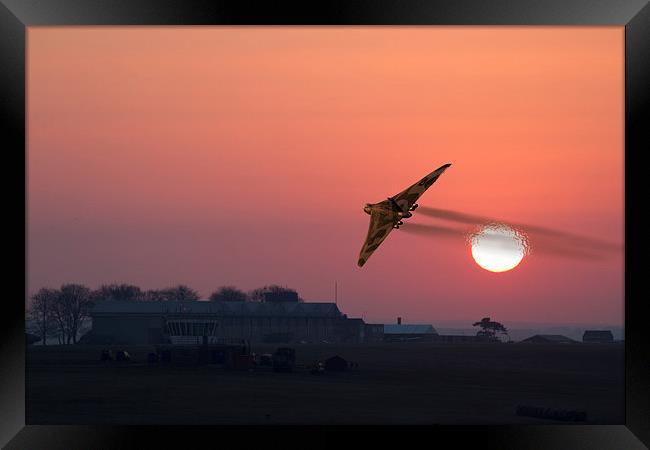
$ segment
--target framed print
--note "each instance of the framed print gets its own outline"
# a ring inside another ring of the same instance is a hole
[[[391,431],[492,448],[645,448],[649,441],[648,347],[643,338],[639,206],[644,200],[638,189],[642,153],[647,147],[649,7],[643,0],[610,4],[587,2],[374,1],[294,3],[135,1],[127,3],[67,0],[26,2],[2,0],[2,100],[9,185],[13,198],[9,232],[23,275],[13,277],[3,344],[2,443],[7,448],[110,448],[197,445],[216,436],[251,436],[263,444],[289,432],[297,442],[355,428],[378,441]]]

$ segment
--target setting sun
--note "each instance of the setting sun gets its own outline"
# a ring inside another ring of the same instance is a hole
[[[527,245],[525,237],[513,229],[505,225],[489,225],[484,227],[477,233],[471,237],[471,252],[474,259],[479,266],[484,269],[493,272],[503,272],[511,270],[519,264],[527,252]]]

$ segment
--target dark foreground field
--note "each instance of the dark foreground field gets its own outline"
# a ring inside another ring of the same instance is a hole
[[[622,345],[469,344],[441,345],[421,343],[398,343],[375,345],[299,345],[295,346],[298,365],[338,354],[360,366],[352,371],[315,376],[300,367],[295,373],[275,373],[266,368],[251,372],[229,372],[214,366],[192,367],[161,367],[148,365],[145,358],[151,347],[126,347],[135,360],[131,363],[99,362],[100,347],[88,346],[52,347],[30,347],[27,354],[26,403],[28,424],[136,424],[327,423],[438,424],[551,423],[555,421],[517,416],[515,411],[518,404],[557,408],[586,410],[588,423],[611,424],[624,422],[624,350]],[[251,350],[259,353],[272,351],[275,347],[258,345]]]

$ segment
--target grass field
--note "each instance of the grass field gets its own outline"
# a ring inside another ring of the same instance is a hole
[[[581,409],[587,411],[587,424],[612,424],[624,422],[624,346],[619,344],[592,345],[578,344],[555,345],[537,344],[463,344],[394,343],[371,345],[296,345],[297,364],[304,365],[337,354],[359,365],[354,370],[317,376],[300,367],[293,373],[275,373],[265,367],[251,372],[231,372],[215,366],[187,367],[168,367],[146,364],[146,356],[152,347],[126,347],[133,357],[132,363],[99,362],[102,347],[88,346],[29,347],[27,354],[26,381],[27,424],[309,424],[319,423],[390,424],[480,424],[561,423],[550,420],[516,416],[515,411],[519,404],[565,409]],[[272,352],[277,346],[253,345],[252,352]]]

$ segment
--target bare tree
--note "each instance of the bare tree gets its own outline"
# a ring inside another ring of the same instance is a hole
[[[153,290],[148,290],[143,293],[143,301],[164,301],[168,300],[167,295],[161,290],[155,289],[151,289]]]
[[[264,294],[266,291],[266,286],[264,287],[256,288],[256,289],[249,291],[247,295],[249,300],[255,302],[260,302],[264,301]]]
[[[127,284],[111,284],[107,285],[103,285],[91,293],[94,301],[140,301],[144,299],[144,293],[138,286]]]
[[[177,286],[164,289],[158,291],[159,296],[160,300],[167,301],[198,301],[200,298],[198,292],[191,288],[185,285],[177,285]]]
[[[235,301],[240,302],[248,300],[248,296],[242,291],[233,286],[222,286],[217,290],[210,295],[209,300],[212,301]]]
[[[31,297],[31,303],[28,309],[28,318],[34,325],[36,334],[40,337],[45,346],[48,335],[52,335],[53,329],[56,326],[52,314],[52,309],[58,297],[58,292],[53,289],[43,288]]]
[[[55,326],[57,330],[55,334],[58,339],[58,344],[65,344],[67,340],[68,332],[66,325],[66,313],[65,308],[61,300],[60,290],[55,290],[56,296],[52,299],[54,300],[49,307],[52,319],[52,322]]]
[[[277,285],[271,285],[270,286],[266,286],[254,290],[249,293],[249,298],[254,301],[267,302],[300,302],[304,300],[299,295],[296,290],[290,288]]]
[[[55,306],[54,310],[57,321],[63,329],[66,343],[68,344],[77,342],[77,334],[84,318],[88,317],[89,311],[92,306],[91,296],[91,292],[88,287],[78,284],[66,284],[61,286]]]

